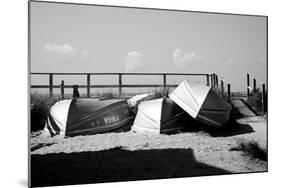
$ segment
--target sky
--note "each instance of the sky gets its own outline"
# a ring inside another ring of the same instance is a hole
[[[181,73],[216,73],[226,82],[231,84],[233,91],[246,91],[246,73],[250,74],[251,78],[256,77],[258,84],[266,82],[267,46],[266,16],[248,16],[175,11],[96,6],[92,6],[35,2],[31,2],[30,9],[30,45],[31,55],[30,62],[31,72],[158,72]],[[146,76],[135,78],[128,78],[124,82],[153,83],[162,83],[160,78]],[[32,76],[31,84],[47,84],[48,78],[40,76]],[[101,77],[92,81],[117,84],[117,78]],[[68,83],[83,84],[85,79],[75,77],[63,78]],[[182,78],[168,78],[171,84],[178,83]],[[62,78],[57,78],[54,82],[58,83]]]

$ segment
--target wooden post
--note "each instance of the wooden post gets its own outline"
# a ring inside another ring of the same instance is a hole
[[[217,74],[213,73],[214,75],[213,74],[214,80],[213,78],[214,84],[214,89],[216,86],[216,75]]]
[[[231,99],[231,85],[229,84],[227,84],[227,95],[229,102]]]
[[[90,74],[87,74],[87,97],[90,98]]]
[[[213,86],[215,89],[215,73],[213,73]]]
[[[216,79],[216,85],[217,89],[219,85],[218,82],[218,77],[219,76],[215,75]]]
[[[217,87],[216,82],[216,78],[217,80],[216,75],[214,72],[214,87],[216,88]]]
[[[164,92],[166,89],[166,74],[163,74],[163,82]]]
[[[51,74],[53,73],[49,74],[49,96],[52,97],[53,95],[53,74]]]
[[[250,87],[249,89],[250,85],[250,77],[248,73],[247,74],[247,97],[249,97],[250,93]]]
[[[209,79],[209,74],[207,74],[206,77],[206,85],[209,86],[210,86]]]
[[[71,97],[75,98],[79,98],[80,96],[79,89],[79,85],[73,85],[73,96]]]
[[[266,91],[265,84],[262,84],[262,101],[263,105],[262,103],[263,109],[263,114],[266,114],[267,110],[267,100]]]
[[[211,87],[214,87],[214,73],[212,73],[211,76]]]
[[[60,88],[61,92],[61,98],[64,99],[64,80],[61,80]]]
[[[122,94],[122,75],[123,74],[119,73],[119,98],[121,98]]]
[[[221,82],[221,92],[224,93],[224,83],[222,79]]]
[[[212,86],[213,82],[213,77],[211,73],[210,75],[210,85],[212,88],[213,84]]]
[[[253,82],[253,91],[256,91],[256,79],[254,77]]]

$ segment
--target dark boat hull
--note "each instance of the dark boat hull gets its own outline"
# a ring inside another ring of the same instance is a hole
[[[94,134],[119,131],[124,129],[129,130],[131,125],[132,125],[133,117],[130,112],[129,107],[126,101],[118,100],[103,100],[84,98],[78,98],[76,99],[72,99],[70,103],[64,102],[63,101],[54,105],[51,109],[50,115],[48,119],[47,127],[52,134],[52,135],[61,134],[65,136],[90,135]],[[68,114],[65,116],[60,114]]]

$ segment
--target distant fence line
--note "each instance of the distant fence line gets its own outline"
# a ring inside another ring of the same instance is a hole
[[[60,93],[62,98],[64,98],[64,88],[73,88],[74,85],[65,85],[63,79],[59,85],[54,85],[53,80],[54,76],[61,75],[67,75],[71,76],[76,75],[86,76],[86,85],[78,85],[78,88],[87,88],[87,97],[91,97],[91,88],[118,88],[118,93],[120,98],[122,95],[122,88],[158,88],[162,87],[164,89],[171,87],[178,87],[174,84],[167,84],[167,76],[185,76],[200,77],[204,79],[207,86],[210,86],[219,92],[226,96],[229,101],[231,100],[233,96],[237,98],[237,92],[231,93],[231,84],[227,82],[220,76],[214,73],[209,74],[205,73],[44,73],[34,72],[30,75],[46,75],[49,77],[49,81],[48,85],[31,85],[31,88],[45,89],[49,89],[49,96],[52,97],[54,88],[60,88]],[[128,76],[126,75],[132,76],[136,75],[143,76],[141,75],[152,76],[162,76],[162,84],[123,84],[123,76]],[[96,85],[91,84],[91,77],[97,75],[109,75],[118,76],[118,84]],[[253,91],[257,91],[257,79],[253,77],[253,88],[250,87],[250,76],[247,72],[247,86],[245,94],[238,92],[239,97],[250,97],[250,89]],[[261,83],[262,102],[263,106],[263,112],[266,113],[267,111],[267,89],[265,84]]]
[[[174,84],[167,84],[167,76],[189,76],[205,78],[206,82],[205,82],[207,86],[212,86],[210,87],[215,88],[221,92],[226,94],[228,99],[231,100],[232,93],[231,91],[231,87],[230,83],[225,82],[221,77],[214,73],[209,74],[205,73],[41,73],[37,72],[35,73],[31,73],[31,75],[47,75],[49,78],[49,85],[31,85],[31,88],[45,89],[49,89],[49,96],[52,97],[54,88],[60,88],[62,97],[64,96],[64,88],[73,88],[73,85],[65,85],[63,79],[59,85],[54,85],[53,80],[54,76],[59,75],[67,75],[71,76],[76,75],[86,76],[87,80],[86,81],[86,85],[79,85],[78,88],[87,88],[87,97],[91,96],[90,88],[118,88],[118,93],[120,98],[122,95],[122,88],[149,88],[162,87],[165,89],[168,87],[178,87]],[[122,76],[130,75],[132,76],[136,75],[143,76],[141,75],[152,76],[162,76],[162,84],[123,84]],[[118,84],[111,84],[95,85],[91,84],[91,77],[96,75],[109,75],[118,76]],[[247,96],[249,96],[249,74],[247,74]],[[255,78],[254,80],[254,90],[256,89]],[[265,87],[263,84],[263,90]]]
[[[118,88],[118,93],[120,98],[122,95],[122,89],[125,88],[139,88],[162,87],[165,89],[168,87],[177,87],[177,85],[173,84],[167,84],[167,76],[189,76],[205,78],[207,87],[208,86],[217,87],[218,85],[218,80],[216,75],[214,74],[198,73],[199,74],[191,73],[31,73],[31,75],[46,75],[49,77],[49,81],[48,85],[31,85],[31,88],[36,88],[43,89],[41,88],[49,89],[49,96],[52,97],[53,95],[53,89],[56,88],[60,88],[61,90],[61,94],[63,97],[64,93],[64,89],[67,88],[73,88],[73,85],[65,85],[63,80],[62,80],[60,85],[55,85],[53,84],[53,80],[54,76],[59,75],[77,75],[86,76],[86,84],[84,85],[79,85],[79,88],[86,88],[87,90],[87,97],[91,96],[90,88]],[[149,76],[162,76],[162,84],[123,84],[122,79],[124,75],[129,75],[134,76],[138,75],[140,76],[144,75]],[[118,76],[118,84],[96,85],[91,84],[91,77],[97,75],[113,75]]]
[[[262,109],[264,115],[267,111],[267,104],[268,106],[267,99],[267,88],[265,83],[260,82],[260,84],[261,88],[260,88],[262,96]],[[247,98],[248,96],[249,98],[251,90],[253,92],[254,92],[258,91],[257,80],[258,79],[254,77],[253,80],[253,85],[251,88],[250,79],[250,75],[251,74],[247,73]]]
[[[250,94],[251,89],[253,91],[257,91],[258,87],[257,80],[258,82],[258,79],[254,77],[253,80],[253,85],[251,88],[250,79],[250,75],[251,74],[247,73],[247,96],[251,95]],[[263,83],[259,81],[260,83],[261,88],[262,92],[265,92],[267,90],[266,87],[265,83]]]

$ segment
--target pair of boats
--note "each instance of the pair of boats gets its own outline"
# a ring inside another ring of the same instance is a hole
[[[209,126],[222,127],[226,124],[230,117],[231,105],[214,92],[211,87],[185,80],[169,95],[170,96],[157,99],[144,101],[137,106],[138,110],[136,115],[132,114],[130,108],[129,104],[132,104],[132,100],[127,101],[114,99],[107,100],[84,98],[77,98],[60,101],[56,103],[51,107],[49,116],[45,128],[52,136],[60,134],[66,136],[88,135],[92,134],[116,131],[126,128],[134,131],[140,133],[162,134],[169,133],[185,129],[196,121],[202,122]],[[143,97],[134,97],[139,101]],[[138,103],[134,101],[135,106]],[[141,95],[145,97],[148,95]]]

